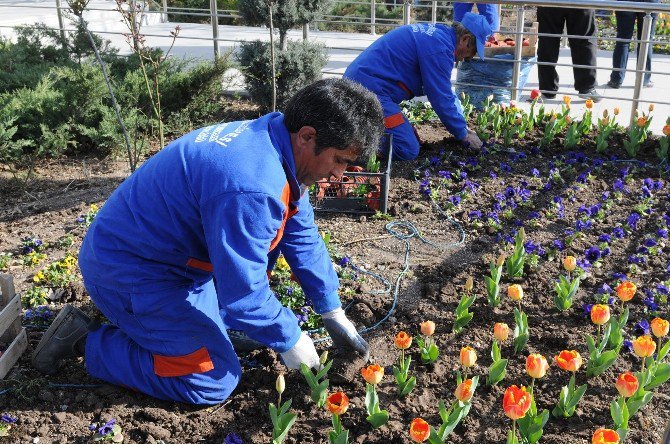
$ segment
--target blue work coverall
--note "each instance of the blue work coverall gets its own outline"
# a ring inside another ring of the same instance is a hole
[[[499,5],[497,4],[477,3],[477,7],[478,13],[486,18],[493,31],[498,31],[500,28]],[[467,2],[453,2],[454,20],[460,22],[466,13],[471,12],[472,8],[475,3]]]
[[[292,146],[282,113],[272,113],[252,121],[226,123],[202,128],[180,138],[149,159],[114,192],[97,215],[84,240],[78,260],[91,299],[111,322],[88,334],[84,361],[90,375],[114,384],[126,386],[158,398],[198,404],[216,404],[227,398],[240,380],[241,367],[225,330],[237,329],[278,352],[290,350],[302,334],[295,314],[280,303],[268,286],[268,256],[280,249],[319,314],[339,308],[338,279],[323,241],[318,232],[307,193],[302,196],[296,177]]]
[[[399,27],[379,38],[358,56],[346,69],[344,77],[357,81],[377,95],[383,107],[387,131],[393,134],[393,158],[397,160],[410,160],[416,158],[419,152],[419,141],[412,126],[402,113],[399,105],[401,101],[425,94],[443,124],[459,140],[464,139],[468,132],[466,122],[456,103],[450,80],[455,61],[456,33],[451,27],[439,24],[414,24]]]

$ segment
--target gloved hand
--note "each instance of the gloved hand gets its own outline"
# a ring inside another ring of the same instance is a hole
[[[347,349],[352,349],[360,354],[367,363],[369,356],[369,347],[367,343],[358,333],[354,325],[346,316],[341,307],[321,315],[326,329],[334,343],[339,348]]]
[[[465,147],[470,149],[474,151],[481,149],[483,144],[482,142],[474,131],[470,129],[467,129],[467,135],[460,141]]]
[[[289,350],[280,354],[282,360],[285,366],[290,369],[299,369],[301,363],[305,363],[309,368],[317,368],[320,364],[320,360],[313,343],[312,339],[308,336],[306,332],[303,331],[297,343]]]

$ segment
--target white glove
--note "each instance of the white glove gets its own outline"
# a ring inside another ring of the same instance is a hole
[[[334,343],[338,348],[345,349],[352,349],[360,354],[367,363],[369,356],[369,347],[367,343],[358,333],[354,325],[346,316],[341,307],[321,315],[326,329]]]
[[[467,129],[467,135],[460,141],[464,146],[472,150],[481,150],[483,143],[474,131],[470,129]]]
[[[317,353],[312,340],[307,334],[306,332],[302,332],[298,342],[289,350],[280,354],[282,360],[285,366],[290,369],[299,369],[302,362],[311,368],[317,368],[320,364],[320,359]]]

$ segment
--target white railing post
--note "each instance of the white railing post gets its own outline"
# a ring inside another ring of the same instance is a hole
[[[305,23],[302,28],[303,40],[304,41],[308,41],[309,39],[309,23]]]
[[[218,38],[219,38],[218,19],[218,8],[216,0],[210,0],[210,10],[212,29],[212,34],[214,55],[215,59],[218,59],[220,55],[219,43]]]
[[[371,22],[370,32],[372,36],[376,35],[376,25],[375,27],[376,19],[376,2],[375,0],[371,0],[370,8],[371,8],[370,18]]]
[[[512,100],[518,101],[520,96],[519,82],[523,45],[523,37],[525,13],[524,5],[517,5],[516,33],[515,40],[516,42],[514,50],[514,62],[512,80],[512,89],[511,94]]]
[[[64,50],[67,50],[67,44],[66,35],[64,27],[61,0],[56,0],[57,15],[62,46]]]
[[[431,5],[431,21],[434,25],[437,21],[437,0],[432,0]]]
[[[411,20],[411,4],[409,0],[405,0],[404,4],[403,13],[403,24],[406,25],[410,24]]]
[[[633,100],[631,104],[631,109],[630,126],[636,124],[635,112],[638,108],[640,95],[643,84],[644,73],[642,71],[646,70],[646,65],[648,57],[648,51],[650,43],[652,17],[650,12],[647,12],[644,18],[639,47],[637,63],[637,70],[635,80],[635,85],[633,95]]]
[[[161,22],[163,23],[167,23],[168,21],[168,9],[167,0],[162,0],[162,7]]]

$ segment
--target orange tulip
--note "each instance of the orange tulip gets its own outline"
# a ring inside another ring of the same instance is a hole
[[[327,397],[326,402],[326,406],[328,410],[333,414],[339,416],[343,414],[347,411],[349,404],[349,400],[346,394],[342,392],[334,392]]]
[[[620,438],[617,432],[611,429],[602,428],[595,431],[592,437],[592,444],[617,444],[620,442]]]
[[[566,256],[563,260],[563,265],[566,271],[571,272],[575,270],[576,266],[576,258],[573,256]]]
[[[434,334],[435,330],[435,323],[432,321],[427,321],[420,323],[420,330],[422,334],[426,336],[430,336]]]
[[[530,354],[526,360],[526,368],[527,374],[533,378],[538,379],[544,377],[549,367],[548,363],[546,359],[543,355],[539,354]]]
[[[637,120],[637,126],[639,127],[643,127],[646,125],[647,121],[648,120],[644,117],[639,117]]]
[[[455,393],[457,399],[463,402],[469,402],[473,395],[472,386],[473,382],[472,379],[467,379],[457,386]]]
[[[573,120],[572,119],[569,115],[567,116],[565,116],[565,121],[567,124],[571,124]],[[568,107],[569,109],[569,104],[567,105]]]
[[[428,439],[430,435],[430,427],[427,422],[420,418],[416,418],[411,421],[410,428],[410,436],[414,442],[422,442]]]
[[[382,379],[384,375],[384,368],[377,364],[373,364],[368,366],[361,369],[361,374],[367,383],[374,385],[378,384]]]
[[[608,305],[602,304],[596,304],[591,307],[590,316],[593,323],[600,326],[608,322],[610,318],[610,310]]]
[[[616,291],[617,295],[621,301],[626,302],[632,299],[636,292],[636,286],[633,282],[629,281],[624,281],[617,286]]]
[[[624,373],[619,376],[616,382],[616,388],[620,395],[627,398],[633,396],[636,392],[638,390],[639,384],[637,377],[629,371]]]
[[[494,326],[494,336],[497,340],[501,342],[505,342],[508,338],[509,334],[509,326],[505,323],[495,323]]]
[[[567,96],[563,96],[563,102],[567,105],[569,105],[571,102],[571,97]]]
[[[664,125],[663,130],[663,134],[666,136],[670,136],[670,125]]]
[[[530,94],[530,99],[533,100],[534,100],[540,97],[541,95],[540,91],[537,89],[533,89]]]
[[[508,295],[512,300],[517,301],[521,300],[523,297],[523,291],[522,287],[518,284],[513,284],[508,287]]]
[[[467,368],[472,366],[476,363],[477,357],[476,352],[471,346],[466,346],[461,349],[460,354],[460,361],[463,366]]]
[[[650,113],[654,111],[654,104],[653,103],[649,104],[649,105],[648,109]]]
[[[562,369],[568,371],[576,372],[581,367],[582,363],[582,359],[578,351],[572,350],[563,350],[555,358],[556,364]]]
[[[412,336],[408,335],[405,331],[400,331],[396,336],[394,342],[396,347],[401,350],[407,349],[411,346],[412,340]]]
[[[620,109],[617,107],[616,106],[613,110],[613,113],[615,116],[619,114],[620,113]]]
[[[591,109],[592,108],[594,103],[592,99],[587,99],[585,103],[585,105],[587,109]]]
[[[656,317],[651,322],[651,329],[654,335],[659,338],[668,335],[670,328],[670,322],[661,318]]]
[[[656,344],[650,336],[645,335],[639,337],[632,342],[633,350],[638,357],[645,358],[649,357],[653,355],[656,349]]]
[[[531,395],[526,391],[526,387],[522,386],[520,388],[515,385],[512,385],[506,389],[503,400],[503,408],[505,413],[510,419],[515,420],[522,418],[525,416],[531,405]]]

